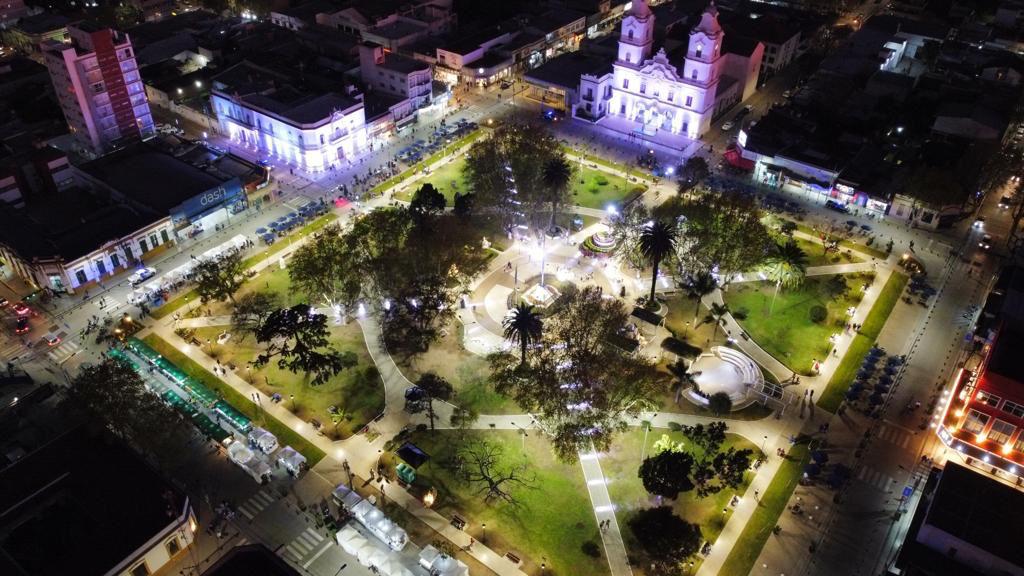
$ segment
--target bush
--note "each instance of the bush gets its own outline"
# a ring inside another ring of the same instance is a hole
[[[682,426],[679,422],[672,421],[668,423],[668,427],[671,431],[676,432],[678,432],[682,430]]]
[[[676,337],[668,337],[663,340],[662,345],[663,349],[676,355],[684,358],[695,359],[701,354],[702,349]]]
[[[708,397],[708,408],[711,413],[718,416],[731,412],[732,408],[732,404],[731,399],[726,392],[717,392]]]
[[[810,320],[815,323],[821,323],[825,321],[827,317],[828,313],[826,308],[822,306],[812,306],[809,311]]]
[[[588,540],[582,544],[581,549],[584,554],[590,557],[595,558],[601,558],[601,550],[598,544],[594,541]]]
[[[598,175],[595,180],[597,184],[597,185],[602,186],[609,184],[609,180],[603,175]]]

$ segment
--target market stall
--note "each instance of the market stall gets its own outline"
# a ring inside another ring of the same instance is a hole
[[[256,427],[252,429],[248,435],[248,440],[251,446],[266,454],[271,454],[279,447],[278,442],[275,436],[265,429]]]

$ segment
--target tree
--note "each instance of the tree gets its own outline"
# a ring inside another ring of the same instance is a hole
[[[554,226],[556,214],[559,206],[567,200],[573,176],[573,168],[564,155],[560,153],[544,162],[542,170],[542,182],[546,192],[548,202],[551,207],[551,214],[548,226],[549,230]]]
[[[689,437],[694,445],[701,450],[695,458],[696,462],[691,479],[696,488],[697,494],[702,498],[720,491],[728,487],[735,489],[742,484],[744,475],[750,464],[751,450],[736,450],[732,447],[722,452],[721,447],[725,440],[727,427],[723,421],[706,425],[683,426],[683,433]]]
[[[730,311],[728,305],[724,303],[722,304],[712,302],[708,313],[702,321],[702,323],[714,323],[715,327],[712,340],[713,339],[717,338],[717,333],[720,326]]]
[[[719,482],[718,486],[710,487],[706,486],[702,489],[708,493],[714,493],[726,488],[737,489],[743,484],[745,474],[749,469],[753,452],[749,449],[737,450],[731,447],[725,451],[717,453],[712,460],[711,466],[714,473]]]
[[[528,347],[541,339],[543,328],[543,322],[539,313],[535,312],[535,307],[526,303],[519,303],[503,320],[504,338],[514,343],[518,342],[521,350],[521,363],[526,364],[526,354]]]
[[[717,282],[712,274],[706,271],[700,271],[690,276],[687,283],[684,287],[688,296],[695,299],[695,312],[693,322],[696,327],[702,298],[714,292],[717,288]]]
[[[719,416],[730,413],[732,409],[732,402],[728,393],[720,391],[713,394],[708,398],[708,408],[711,413],[716,416]]]
[[[639,269],[645,265],[646,260],[640,249],[639,237],[645,225],[651,221],[651,215],[644,202],[633,202],[619,213],[610,215],[610,234],[615,242],[617,258],[634,268]]]
[[[129,2],[121,2],[114,8],[114,15],[116,24],[118,28],[123,29],[129,28],[143,22],[143,13],[141,9],[135,5]]]
[[[234,295],[245,281],[245,269],[240,251],[232,251],[218,257],[197,262],[192,272],[197,291],[203,303],[213,300],[223,301],[228,299],[234,304]]]
[[[474,438],[459,446],[456,451],[455,462],[455,475],[466,483],[479,485],[477,493],[482,495],[485,503],[490,504],[500,501],[517,507],[520,503],[516,496],[516,490],[535,487],[536,475],[529,472],[527,461],[510,464],[504,454],[504,446],[482,439]]]
[[[677,498],[679,493],[693,490],[695,486],[690,478],[694,463],[693,457],[685,452],[666,450],[645,459],[639,469],[639,475],[645,488],[649,493],[671,499]]]
[[[780,287],[794,287],[802,283],[806,274],[807,256],[792,239],[784,244],[778,245],[775,253],[769,260],[764,269],[767,279],[775,283],[775,290],[770,308],[769,315],[773,312],[774,306]]]
[[[341,353],[329,346],[329,333],[325,316],[315,312],[307,303],[273,311],[256,331],[256,338],[258,342],[266,344],[265,350],[257,356],[253,364],[258,367],[264,366],[272,359],[276,357],[278,367],[296,373],[300,371],[313,375],[312,385],[316,386],[322,384],[345,369],[353,367],[358,363],[356,355],[351,352]]]
[[[278,298],[277,293],[257,291],[245,293],[237,299],[232,310],[232,324],[235,330],[243,335],[248,334],[255,335],[258,329],[272,312],[278,308]]]
[[[409,209],[414,216],[433,215],[443,211],[446,207],[447,201],[443,194],[434,187],[434,185],[428,182],[423,184],[414,194],[410,202]]]
[[[353,255],[350,247],[343,237],[340,226],[333,224],[324,228],[310,241],[304,244],[296,250],[290,260],[288,270],[289,278],[294,289],[312,299],[323,298],[326,304],[333,307],[338,304],[352,305],[358,297],[361,289],[358,275],[352,274],[351,266]]]
[[[682,432],[697,446],[706,454],[716,454],[719,448],[726,438],[727,425],[722,421],[706,424],[686,425],[682,427]]]
[[[454,197],[453,206],[453,213],[461,219],[466,221],[472,215],[475,197],[473,193],[466,192],[468,193],[456,193]]]
[[[434,409],[434,400],[448,401],[452,398],[454,390],[451,384],[445,379],[432,372],[422,374],[416,382],[416,386],[423,391],[426,401],[425,407],[430,421],[431,430],[434,429],[435,414]]]
[[[694,188],[706,179],[710,173],[710,169],[707,162],[703,157],[697,156],[690,156],[684,163],[680,169],[677,190],[680,195],[685,194]]]
[[[615,433],[626,429],[625,416],[635,417],[645,410],[654,408],[653,398],[664,389],[664,383],[653,364],[644,357],[624,354],[611,343],[627,323],[628,314],[621,301],[604,298],[599,288],[587,287],[566,294],[560,310],[546,320],[544,339],[523,364],[517,356],[508,352],[499,352],[491,355],[492,380],[498,393],[510,396],[525,410],[536,415],[539,425],[551,437],[555,454],[564,461],[574,461],[580,449],[607,450]]]
[[[145,453],[154,455],[161,459],[168,459],[182,449],[189,424],[180,413],[167,404],[157,395],[147,390],[141,376],[128,362],[107,358],[97,364],[84,366],[73,381],[69,391],[69,397],[73,403],[105,423],[107,428],[118,437]]]
[[[707,192],[676,200],[672,213],[682,217],[681,232],[676,244],[676,263],[678,267],[678,276],[685,277],[700,272],[715,273],[723,285],[729,283],[735,274],[755,269],[770,254],[773,244],[770,233],[761,221],[760,210],[753,197],[737,193],[717,192]]]
[[[699,389],[693,374],[689,370],[689,368],[684,360],[680,359],[667,367],[674,378],[673,385],[674,399],[674,403],[678,404],[682,392],[688,388]]]
[[[466,406],[457,406],[453,411],[450,418],[450,425],[455,428],[461,430],[468,430],[479,417],[479,413],[474,408]]]
[[[657,278],[660,264],[667,257],[673,253],[676,244],[677,228],[673,225],[661,220],[657,220],[644,226],[639,237],[639,250],[651,265],[653,269],[651,289],[649,303],[654,304]]]
[[[702,537],[699,527],[674,515],[670,507],[661,506],[642,510],[635,513],[627,522],[639,545],[650,562],[651,574],[658,576],[676,576],[679,572],[680,564],[698,551]]]

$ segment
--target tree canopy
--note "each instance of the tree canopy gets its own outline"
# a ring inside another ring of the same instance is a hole
[[[639,475],[645,488],[649,493],[672,499],[677,498],[679,493],[693,490],[695,486],[690,478],[692,473],[695,462],[693,456],[688,453],[670,450],[666,450],[648,457],[644,460],[639,470]]]
[[[699,527],[676,516],[669,507],[663,506],[638,511],[626,521],[650,563],[651,573],[656,576],[675,576],[679,574],[680,564],[698,551],[702,537]]]
[[[590,449],[591,441],[598,450],[607,450],[615,433],[625,429],[624,416],[638,416],[643,410],[655,408],[653,399],[665,384],[652,363],[642,357],[626,354],[611,344],[628,322],[628,313],[620,301],[604,298],[600,289],[589,287],[564,294],[560,310],[546,321],[543,341],[524,363],[512,352],[500,352],[492,355],[490,359],[496,390],[511,397],[525,410],[537,415],[541,427],[551,436],[555,452],[561,460],[574,461],[580,449]]]
[[[251,334],[255,335],[258,329],[272,312],[278,308],[278,294],[271,292],[254,291],[245,293],[237,299],[232,309],[232,325],[235,330],[243,334]]]
[[[760,211],[753,197],[732,193],[708,192],[678,202],[676,210],[681,218],[682,232],[676,246],[676,259],[681,277],[702,272],[716,272],[725,283],[736,273],[754,270],[769,255],[774,244],[768,231],[760,219]]]
[[[357,275],[352,273],[351,267],[352,255],[348,245],[342,237],[341,229],[336,223],[324,228],[313,238],[297,249],[289,261],[288,274],[293,287],[313,301],[323,298],[330,305],[339,304],[352,305],[360,293],[360,283]]]
[[[693,189],[707,178],[710,174],[710,169],[707,162],[703,157],[697,156],[690,156],[681,167],[678,176],[677,190],[679,194],[684,194]]]
[[[234,295],[245,282],[245,270],[241,251],[230,251],[217,258],[213,258],[197,262],[192,271],[196,291],[204,303],[213,300],[223,301],[228,300],[234,301]]]
[[[276,358],[278,367],[295,373],[302,372],[314,376],[311,382],[314,386],[322,384],[345,369],[353,367],[357,364],[357,356],[351,352],[339,352],[329,345],[329,332],[327,326],[327,316],[315,312],[307,303],[276,310],[269,315],[256,332],[257,341],[266,345],[265,350],[257,356],[253,364],[259,367],[266,365],[271,359]]]

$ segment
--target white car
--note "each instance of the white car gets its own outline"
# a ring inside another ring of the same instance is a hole
[[[985,234],[982,238],[978,245],[982,249],[987,251],[991,249],[992,245],[992,238],[989,234]]]
[[[136,286],[154,276],[157,269],[146,267],[138,270],[129,277],[129,281],[132,286]]]
[[[48,346],[51,347],[56,346],[61,343],[62,340],[60,336],[52,332],[46,334],[43,338]]]
[[[731,130],[734,126],[734,125],[733,121],[729,120],[724,123],[721,127],[722,131],[727,131]]]

